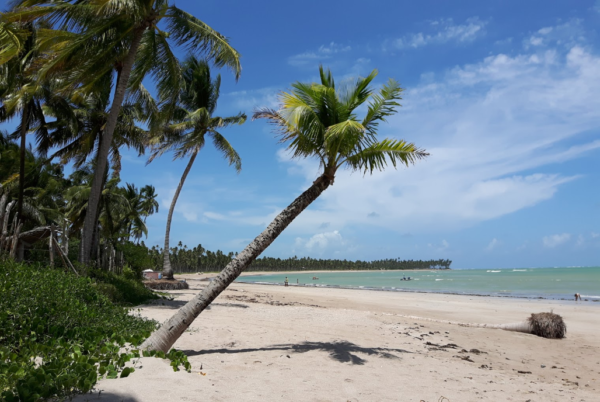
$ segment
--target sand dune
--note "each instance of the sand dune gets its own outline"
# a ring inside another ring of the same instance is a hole
[[[175,347],[186,352],[193,367],[192,373],[173,372],[165,360],[144,357],[136,365],[137,369],[128,379],[102,380],[96,388],[103,392],[79,396],[74,400],[131,401],[419,401],[600,401],[600,324],[598,303],[584,303],[430,294],[375,292],[371,291],[235,284],[215,301],[177,342]],[[567,339],[549,340],[530,335],[483,328],[470,328],[423,320],[405,318],[399,315],[412,315],[443,320],[482,323],[505,323],[523,320],[531,313],[551,310],[563,316],[568,326]],[[207,283],[197,275],[189,275],[190,290],[174,292],[175,300],[158,302],[142,308],[142,315],[163,321]]]

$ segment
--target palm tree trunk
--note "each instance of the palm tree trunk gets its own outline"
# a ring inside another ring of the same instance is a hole
[[[167,221],[164,247],[163,270],[162,274],[164,279],[173,279],[173,271],[170,260],[169,251],[170,229],[171,227],[172,217],[176,203],[182,188],[187,177],[198,153],[196,150],[192,155],[180,180],[180,182],[174,195],[172,201],[169,211]]]
[[[124,98],[129,78],[142,37],[147,27],[142,27],[135,31],[129,52],[123,62],[121,73],[117,84],[110,111],[102,137],[98,153],[98,159],[92,183],[90,197],[88,203],[88,207],[84,223],[84,228],[82,241],[83,245],[82,258],[82,264],[89,265],[92,247],[93,233],[96,223],[96,216],[102,191],[104,173],[107,167],[109,151],[112,143],[113,135]]]
[[[207,285],[201,293],[197,295],[168,320],[141,345],[141,349],[150,350],[160,350],[166,353],[200,313],[243,272],[282,232],[296,217],[325,191],[331,183],[330,179],[323,175],[314,182],[312,186],[303,193],[278,215],[264,231],[258,236]]]
[[[25,164],[26,142],[26,137],[28,129],[29,115],[29,105],[27,101],[24,105],[22,114],[21,127],[20,161],[19,178],[19,188],[17,208],[17,215],[19,222],[23,222],[23,218],[22,214],[23,208],[23,203],[25,180]]]
[[[50,228],[49,245],[49,257],[50,267],[54,267],[54,242],[53,244],[54,237],[54,233],[52,225]]]
[[[0,252],[2,249],[3,229],[4,225],[5,213],[5,207],[8,200],[8,194],[9,193],[5,192],[4,193],[0,199]],[[0,190],[2,190],[1,186]]]

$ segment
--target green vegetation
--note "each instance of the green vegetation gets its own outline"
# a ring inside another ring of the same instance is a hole
[[[241,71],[240,56],[226,38],[199,19],[174,6],[169,0],[82,1],[14,0],[9,11],[0,14],[0,123],[15,119],[19,123],[13,133],[0,132],[0,391],[3,399],[24,401],[65,397],[90,390],[100,377],[125,377],[134,370],[124,364],[140,355],[137,345],[151,355],[171,358],[173,368],[191,368],[182,352],[167,351],[200,312],[244,270],[449,268],[450,260],[410,261],[391,259],[368,262],[303,258],[278,259],[259,256],[281,232],[333,183],[339,168],[367,173],[413,163],[429,155],[408,141],[377,138],[378,124],[396,112],[403,89],[392,78],[378,90],[370,86],[378,71],[338,88],[331,73],[320,67],[320,83],[294,83],[290,91],[279,94],[280,109],[258,109],[252,117],[266,119],[277,127],[282,141],[296,158],[314,158],[320,162],[320,176],[241,253],[212,252],[199,246],[189,251],[186,246],[169,247],[169,233],[173,209],[189,171],[208,136],[229,163],[240,171],[241,158],[221,133],[225,127],[247,121],[244,113],[224,118],[213,116],[219,95],[220,75],[212,80],[209,66],[229,68],[238,80]],[[159,210],[154,187],[120,183],[121,147],[128,147],[141,156],[150,151],[150,161],[166,152],[174,152],[174,158],[189,158],[169,212],[164,248],[147,248],[141,240],[147,234],[146,218]],[[131,315],[126,309],[156,296],[140,283],[142,269],[163,267],[167,278],[175,272],[223,270],[224,280],[210,282],[191,309],[183,309],[157,333],[157,323]],[[173,46],[183,46],[190,54],[182,64],[173,53]],[[155,89],[156,101],[142,83],[150,83]],[[35,134],[35,149],[26,143],[29,134]],[[74,168],[67,178],[62,171],[65,163]]]
[[[88,392],[101,377],[115,378],[128,376],[134,369],[126,363],[141,355],[135,348],[158,326],[156,322],[130,314],[128,310],[110,301],[107,294],[128,303],[140,302],[156,296],[149,291],[132,284],[134,281],[105,274],[93,278],[83,277],[53,269],[25,265],[6,260],[0,260],[0,363],[0,392],[2,401],[35,401],[43,398],[66,397],[75,393]],[[167,355],[159,353],[154,355],[171,359],[174,370],[181,366],[189,370],[189,363],[181,352],[172,351]]]
[[[25,176],[23,194],[23,218],[20,223],[20,234],[41,227],[53,226],[58,245],[71,261],[78,261],[82,226],[87,210],[87,198],[90,192],[94,164],[85,164],[65,178],[62,164],[50,162],[47,158],[36,154],[30,149],[25,150]],[[149,261],[142,258],[147,254],[131,241],[138,240],[147,233],[145,221],[147,217],[158,211],[157,195],[153,186],[147,185],[139,189],[133,184],[120,185],[120,180],[116,171],[112,171],[112,177],[108,179],[102,193],[96,232],[95,258],[100,259],[112,250],[117,250],[119,265],[114,261],[110,264],[105,264],[104,268],[115,270],[121,269],[125,263],[138,273],[148,267]],[[0,133],[0,158],[3,162],[0,167],[0,230],[7,233],[0,233],[0,251],[11,252],[13,247],[10,239],[17,228],[15,218],[18,214],[16,207],[19,195],[19,159],[20,147],[5,134]],[[51,263],[47,232],[38,242],[22,242],[14,253],[14,257],[30,262]],[[56,251],[53,263],[58,266],[64,266],[63,262]]]

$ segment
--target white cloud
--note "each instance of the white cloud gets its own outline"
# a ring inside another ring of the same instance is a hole
[[[554,248],[563,244],[569,241],[571,237],[571,234],[567,233],[562,233],[564,234],[559,234],[548,236],[543,237],[543,243],[544,247],[550,248]]]
[[[591,232],[591,237],[595,239],[596,238],[600,237],[600,234],[599,233]]]
[[[585,242],[584,236],[580,234],[578,237],[576,244],[578,246],[583,246]]]
[[[269,87],[252,90],[247,90],[230,92],[225,94],[221,94],[222,99],[223,98],[227,100],[221,104],[230,105],[227,107],[233,109],[233,114],[238,110],[250,111],[258,107],[268,107],[275,108],[278,104],[277,95],[283,88]]]
[[[288,64],[298,67],[308,65],[308,64],[313,65],[324,60],[328,60],[332,58],[335,54],[348,52],[352,49],[351,46],[346,46],[338,44],[332,42],[328,45],[323,45],[319,47],[316,51],[311,51],[295,55],[288,58]]]
[[[201,204],[188,202],[186,198],[180,195],[175,207],[175,214],[179,214],[183,215],[184,219],[189,222],[198,222],[198,216],[203,207]],[[160,199],[160,206],[159,210],[162,214],[163,211],[169,211],[176,188],[167,188],[158,186],[157,194],[162,194],[167,195]]]
[[[562,184],[578,179],[578,174],[563,175],[558,164],[600,150],[600,140],[587,140],[589,133],[600,128],[600,79],[600,58],[579,45],[565,51],[560,48],[532,51],[512,56],[496,54],[476,63],[454,68],[441,77],[405,91],[402,109],[380,128],[381,135],[413,141],[431,153],[430,157],[407,169],[391,169],[366,177],[360,173],[338,172],[334,186],[323,193],[317,205],[310,207],[292,226],[292,230],[308,232],[326,220],[339,230],[345,226],[378,226],[415,233],[455,230],[531,207],[553,197]],[[290,173],[303,174],[308,186],[318,175],[318,162],[311,160],[290,160],[281,152],[279,158],[291,167]],[[367,216],[374,211],[387,219],[374,219]]]
[[[550,46],[567,46],[571,47],[578,43],[584,42],[585,40],[582,20],[574,18],[555,26],[541,28],[531,35],[523,40],[523,46],[527,49],[531,47]]]
[[[297,237],[295,241],[295,248],[293,252],[302,251],[306,251],[310,253],[322,253],[326,251],[335,251],[346,245],[346,243],[339,231],[335,230],[336,231],[315,234],[307,240],[300,237]]]
[[[332,231],[334,232],[329,232],[317,234],[313,236],[306,242],[305,247],[310,250],[315,248],[324,249],[328,247],[329,245],[333,244],[342,243],[343,240],[341,234],[337,231]]]
[[[491,251],[495,249],[495,248],[499,246],[500,242],[495,238],[492,239],[492,240],[485,249],[487,251]]]
[[[430,26],[434,32],[430,33],[425,33],[421,32],[417,33],[409,34],[397,39],[393,43],[394,47],[401,49],[414,48],[435,44],[444,44],[450,42],[464,43],[472,41],[484,33],[484,28],[488,22],[481,21],[477,16],[466,20],[465,24],[455,24],[452,19],[445,19],[431,22]]]
[[[428,246],[430,248],[435,249],[435,251],[439,252],[447,250],[450,246],[450,245],[445,239],[439,244],[433,244],[429,243]]]

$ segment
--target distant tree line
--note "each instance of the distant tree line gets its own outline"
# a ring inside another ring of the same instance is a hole
[[[284,259],[269,257],[263,257],[256,259],[246,271],[290,271],[313,270],[374,270],[437,269],[449,269],[452,261],[447,259],[427,260],[404,260],[396,258],[368,261],[358,260],[354,261],[335,259],[319,259],[308,257],[299,258],[296,256]],[[170,248],[170,259],[172,267],[175,273],[220,271],[238,254],[233,252],[225,253],[219,249],[215,252],[206,249],[199,245],[193,248],[188,247],[180,242],[174,247]],[[147,248],[153,269],[161,269],[163,262],[163,249],[157,246]],[[140,245],[145,246],[143,241]]]

